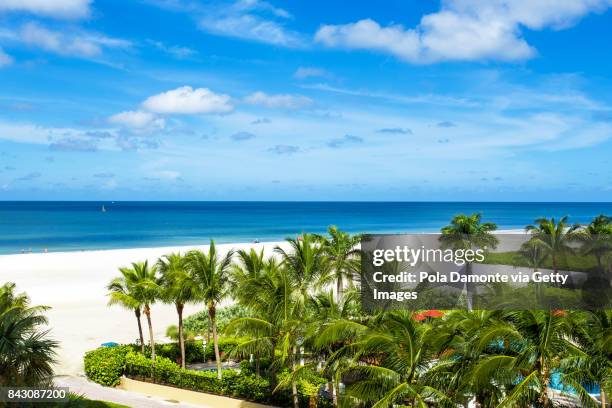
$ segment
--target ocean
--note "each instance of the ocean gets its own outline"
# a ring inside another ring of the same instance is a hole
[[[500,229],[522,228],[540,216],[559,217],[569,214],[571,222],[587,223],[595,216],[602,213],[612,215],[612,203],[524,203],[490,202],[109,202],[38,202],[0,202],[0,255],[24,252],[65,251],[206,244],[211,238],[220,243],[230,242],[277,241],[304,232],[323,233],[330,224],[353,233],[392,233],[437,231],[449,222],[452,216],[461,213],[481,212],[484,220],[495,222]]]

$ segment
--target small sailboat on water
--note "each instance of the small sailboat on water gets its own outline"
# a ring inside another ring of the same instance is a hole
[[[104,205],[102,205],[101,209],[101,213],[102,211],[103,213],[107,211]]]

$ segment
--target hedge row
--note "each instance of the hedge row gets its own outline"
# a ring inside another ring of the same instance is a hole
[[[187,364],[204,362],[214,360],[215,358],[213,341],[206,343],[206,348],[204,349],[202,340],[185,341],[185,360]],[[161,356],[169,359],[175,362],[179,362],[180,358],[180,350],[179,343],[174,343],[156,344],[155,348],[157,356]],[[232,351],[234,347],[238,344],[239,340],[234,338],[223,338],[219,340],[219,346],[220,354],[226,355]],[[145,345],[145,355],[150,356],[150,346]],[[141,351],[140,346],[132,345],[133,351]]]
[[[123,374],[125,366],[125,357],[133,348],[129,346],[105,347],[101,347],[95,350],[86,353],[84,359],[84,368],[86,376],[91,380],[97,383],[107,386],[115,386],[119,384],[120,378]]]
[[[130,352],[126,356],[125,375],[136,379],[151,380],[156,383],[174,386],[185,389],[239,398],[259,402],[265,402],[271,393],[269,380],[246,373],[240,373],[234,370],[224,370],[222,379],[218,381],[216,371],[198,371],[183,369],[169,359],[162,357],[157,357],[155,364],[147,357],[139,353]]]
[[[139,380],[149,381],[191,390],[281,406],[291,406],[291,399],[289,390],[284,390],[274,393],[268,379],[255,375],[247,361],[241,362],[241,371],[231,370],[224,370],[222,379],[218,381],[216,371],[197,371],[184,369],[163,354],[167,353],[173,355],[172,348],[161,345],[154,365],[148,356],[140,353],[140,348],[133,345],[112,347],[102,347],[86,353],[84,361],[85,365],[85,373],[90,380],[106,386],[117,386],[122,375]],[[308,379],[299,379],[298,384],[298,390],[301,406],[309,406],[316,397],[320,385],[325,383],[325,379],[313,373]],[[328,405],[327,401],[319,398],[316,404],[320,407]],[[285,371],[279,374],[279,379],[291,374]]]

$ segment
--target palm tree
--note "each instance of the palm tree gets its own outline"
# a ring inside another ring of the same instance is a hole
[[[233,255],[233,250],[228,251],[223,257],[219,257],[213,240],[211,242],[208,253],[197,250],[190,251],[186,257],[186,267],[189,272],[197,283],[198,297],[204,301],[207,306],[209,318],[213,335],[214,349],[217,368],[217,378],[222,379],[221,361],[219,350],[217,329],[216,322],[216,312],[217,306],[228,294],[230,287],[230,276],[229,272]]]
[[[574,332],[577,333],[578,343],[585,352],[565,361],[562,367],[562,380],[573,388],[581,400],[584,406],[596,406],[595,402],[584,386],[598,384],[600,389],[601,408],[607,407],[607,398],[612,392],[612,311],[608,310],[599,310],[579,313],[580,318],[574,326]]]
[[[439,239],[443,248],[450,248],[454,250],[481,249],[495,249],[498,243],[498,239],[491,232],[497,229],[497,225],[491,222],[482,222],[482,217],[480,213],[474,213],[470,215],[461,214],[453,217],[450,224],[441,229],[441,235]],[[472,311],[472,295],[471,284],[466,284],[467,304],[468,311]],[[471,276],[472,270],[472,262],[466,262],[466,274]]]
[[[544,262],[548,255],[546,250],[546,246],[540,240],[536,239],[530,239],[522,244],[518,252],[518,253],[527,263],[527,264],[534,272],[539,270],[542,266]]]
[[[457,403],[467,407],[471,399],[477,407],[493,407],[500,403],[504,395],[504,390],[499,383],[495,383],[485,376],[478,375],[478,363],[483,359],[495,354],[499,346],[507,347],[509,342],[490,342],[489,347],[479,348],[479,340],[485,333],[489,333],[493,327],[506,324],[502,319],[502,312],[494,310],[455,310],[446,314],[433,329],[434,333],[430,339],[432,347],[438,351],[436,364],[429,369],[426,375],[428,381],[443,392]]]
[[[239,301],[248,303],[252,297],[252,293],[247,288],[250,282],[256,281],[260,277],[270,261],[274,262],[273,258],[270,260],[265,260],[263,248],[259,253],[251,248],[250,251],[240,250],[235,253],[239,261],[231,266],[231,290],[233,298]]]
[[[502,323],[492,325],[479,333],[479,337],[472,346],[481,352],[488,348],[494,347],[497,351],[482,356],[474,368],[472,375],[476,383],[491,382],[506,390],[503,400],[496,406],[503,407],[524,406],[536,402],[543,407],[552,407],[553,403],[550,398],[548,390],[552,374],[568,360],[585,354],[577,345],[577,336],[572,324],[573,312],[562,312],[555,310],[522,310],[505,312]]]
[[[251,309],[253,316],[234,319],[226,328],[226,332],[245,336],[247,340],[239,344],[232,354],[245,356],[251,354],[255,354],[269,357],[272,363],[269,375],[272,385],[276,384],[276,372],[280,368],[289,366],[295,372],[298,358],[297,352],[298,342],[302,338],[305,325],[305,310],[301,301],[294,301],[301,298],[300,287],[290,271],[271,262],[258,279],[251,282],[250,288],[259,295],[244,305]],[[298,407],[298,399],[296,379],[292,377],[291,381],[292,396],[294,407]]]
[[[564,216],[556,222],[554,218],[540,218],[535,220],[536,225],[528,225],[525,230],[532,234],[532,239],[539,241],[542,244],[551,260],[554,273],[558,273],[558,259],[561,255],[574,252],[570,245],[570,243],[578,238],[576,232],[580,225],[576,225],[568,226],[568,216]]]
[[[287,279],[294,287],[295,291],[292,295],[292,318],[285,323],[292,322],[291,330],[285,329],[285,333],[297,333],[303,329],[304,319],[311,291],[324,284],[329,270],[329,262],[322,247],[317,241],[317,237],[311,234],[304,234],[297,239],[288,238],[286,241],[290,248],[289,252],[278,246],[274,249],[281,257],[282,268],[287,274]],[[297,363],[300,359],[301,339],[290,336],[283,340],[287,346],[290,342],[293,348],[282,355],[291,356],[292,365],[291,369],[295,372],[298,367]],[[292,378],[292,391],[294,404],[297,408],[297,378]]]
[[[156,357],[155,344],[151,315],[151,305],[155,303],[160,297],[160,292],[159,279],[157,274],[157,270],[155,266],[149,267],[148,261],[132,263],[131,268],[127,267],[120,268],[120,271],[125,279],[130,292],[142,307],[142,310],[146,317],[148,326],[151,351],[151,359],[154,361]]]
[[[311,318],[305,334],[307,345],[324,361],[342,346],[355,339],[358,334],[364,331],[367,327],[359,322],[359,292],[353,289],[345,293],[338,302],[334,297],[332,291],[315,294],[310,301],[310,309]],[[334,406],[338,406],[338,394],[343,370],[349,365],[347,359],[336,358],[332,363],[326,364],[326,372],[329,377],[328,386],[329,394]]]
[[[178,315],[178,337],[181,356],[181,366],[185,369],[185,340],[183,324],[183,312],[185,304],[193,302],[198,299],[198,283],[191,272],[186,267],[185,257],[178,253],[168,255],[164,256],[158,260],[157,267],[161,274],[161,298],[165,301],[174,304]]]
[[[43,313],[50,308],[42,306],[31,307],[29,298],[25,293],[15,294],[15,283],[6,283],[0,287],[0,386],[20,386],[24,387],[43,386],[49,386],[53,375],[52,365],[55,361],[57,342],[48,338],[48,331],[42,331],[38,328],[49,323]]]
[[[145,347],[142,327],[141,322],[141,309],[142,305],[133,292],[128,281],[131,277],[131,273],[123,273],[129,271],[126,269],[120,269],[122,276],[113,279],[107,286],[109,300],[107,305],[119,305],[126,309],[133,311],[137,320],[139,337],[141,346],[141,351],[144,355],[144,347]]]
[[[527,266],[531,268],[535,273],[539,270],[548,256],[548,252],[545,245],[541,240],[532,238],[522,244],[518,252],[518,255],[527,262]],[[545,284],[539,283],[535,283],[535,291],[537,303],[544,301],[543,294]]]
[[[603,266],[602,259],[612,251],[612,218],[604,215],[599,215],[593,219],[589,225],[578,230],[576,234],[576,237],[582,244],[581,252],[586,255],[592,255],[596,257],[599,272],[603,270]]]
[[[300,304],[298,306],[304,308],[309,298],[309,291],[320,287],[328,276],[329,264],[328,260],[322,247],[318,244],[316,236],[309,234],[304,234],[298,239],[288,238],[286,241],[290,248],[289,253],[279,246],[275,247],[275,252],[280,255],[282,266],[286,268],[292,281],[297,287],[299,296],[294,300]]]
[[[340,301],[343,295],[344,285],[344,279],[352,286],[353,279],[358,275],[360,265],[358,256],[360,251],[356,248],[360,241],[361,235],[356,235],[352,236],[346,232],[340,231],[336,226],[329,226],[328,231],[329,237],[321,236],[317,236],[321,244],[323,251],[329,262],[329,272],[331,272],[331,276],[336,282],[336,291],[337,301]]]
[[[430,324],[415,322],[412,312],[403,311],[382,312],[367,331],[354,342],[343,347],[335,353],[330,360],[332,362],[340,356],[353,355],[353,365],[346,371],[346,375],[356,380],[352,385],[347,386],[347,398],[353,398],[353,405],[360,403],[371,404],[375,407],[390,407],[396,405],[425,407],[433,403],[437,406],[454,407],[453,401],[442,392],[427,382],[426,369],[435,363],[438,353],[431,339],[435,334]]]

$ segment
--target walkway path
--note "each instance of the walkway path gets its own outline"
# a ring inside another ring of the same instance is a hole
[[[59,387],[68,387],[70,392],[81,395],[93,400],[99,400],[112,402],[134,408],[211,408],[203,405],[195,405],[163,400],[159,398],[108,387],[104,387],[98,384],[89,381],[83,377],[71,376],[60,376],[55,378],[54,383]]]

